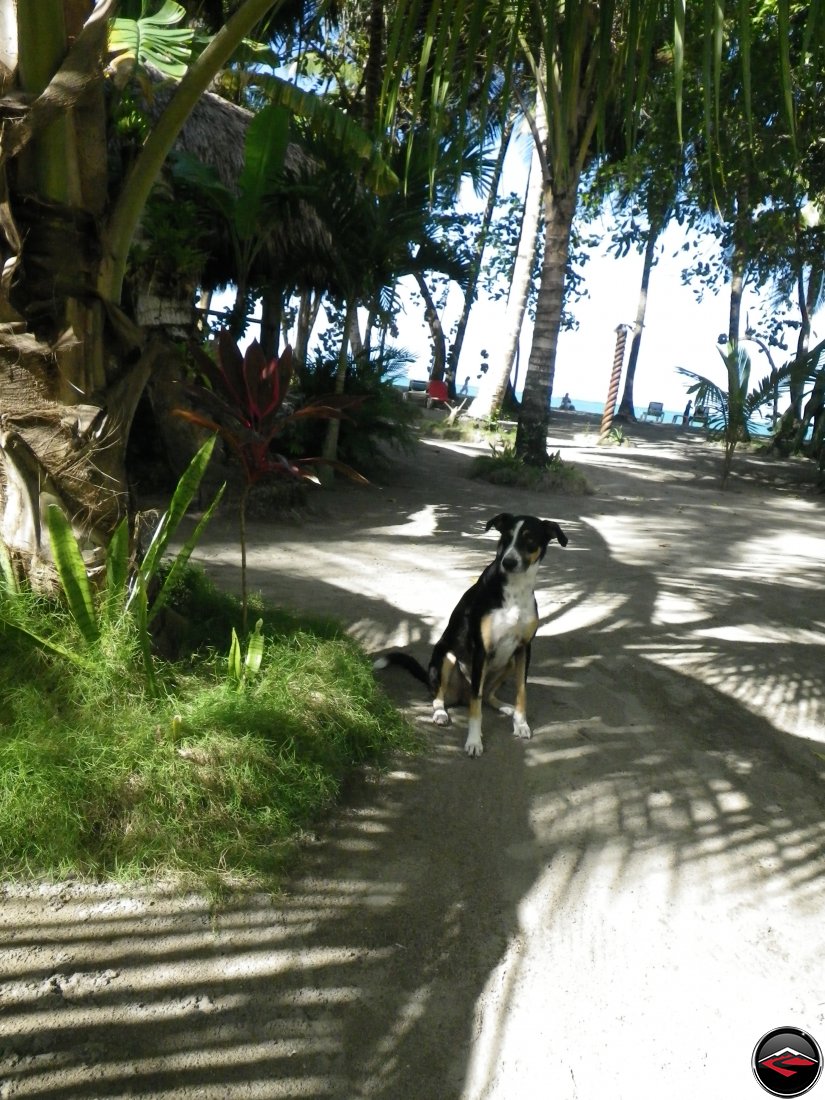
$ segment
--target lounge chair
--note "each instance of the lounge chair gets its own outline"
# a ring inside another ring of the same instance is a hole
[[[642,414],[641,418],[643,421],[654,420],[658,422],[663,422],[664,418],[663,402],[650,402],[646,411]]]

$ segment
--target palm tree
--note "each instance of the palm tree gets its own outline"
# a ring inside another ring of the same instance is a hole
[[[5,263],[0,295],[0,315],[5,323],[0,340],[0,400],[5,422],[0,439],[0,532],[20,571],[33,578],[48,573],[48,539],[41,521],[41,494],[47,491],[94,547],[106,543],[124,511],[127,498],[124,461],[129,424],[158,352],[119,307],[129,249],[147,196],[184,121],[207,84],[265,12],[281,5],[268,0],[244,0],[198,58],[191,58],[192,33],[167,37],[163,47],[176,75],[185,73],[167,108],[141,148],[126,178],[112,195],[107,174],[107,147],[111,120],[107,113],[107,56],[113,47],[115,76],[133,61],[137,42],[144,52],[169,29],[163,24],[147,27],[146,20],[122,20],[109,24],[117,9],[115,0],[68,5],[56,0],[36,5],[8,5],[0,62],[15,77],[26,108],[14,107],[15,124],[6,116],[0,141],[0,175],[5,198],[2,228]]]

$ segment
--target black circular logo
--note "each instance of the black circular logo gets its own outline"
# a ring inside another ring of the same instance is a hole
[[[752,1058],[752,1068],[759,1083],[770,1095],[778,1097],[800,1097],[809,1091],[816,1083],[822,1070],[822,1054],[819,1045],[811,1035],[795,1027],[783,1027],[772,1030],[762,1037],[755,1047]]]

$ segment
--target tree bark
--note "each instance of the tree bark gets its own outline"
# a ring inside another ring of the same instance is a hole
[[[650,279],[655,255],[655,249],[662,226],[650,224],[645,249],[642,275],[635,322],[632,333],[631,344],[625,378],[625,385],[616,418],[628,421],[636,421],[633,394],[635,375],[645,318]]]
[[[422,273],[416,271],[415,278],[425,304],[425,318],[429,326],[433,347],[433,361],[429,375],[432,380],[440,381],[444,378],[446,366],[446,341],[443,329],[436,305]]]
[[[487,419],[501,411],[518,352],[520,338],[532,283],[532,273],[539,240],[538,230],[544,201],[541,166],[538,154],[534,152],[528,179],[522,226],[512,274],[501,341],[496,347],[490,369],[482,378],[478,391],[468,410],[468,416],[478,419]]]
[[[741,330],[741,310],[748,253],[748,228],[750,216],[747,187],[742,187],[737,195],[736,210],[733,232],[733,250],[730,267],[731,277],[731,286],[729,316],[728,343],[734,348],[738,347]]]
[[[562,315],[566,269],[571,229],[576,206],[576,194],[579,175],[574,165],[570,166],[566,189],[556,195],[550,185],[545,187],[545,237],[543,261],[531,350],[526,375],[516,439],[516,452],[529,465],[544,466],[547,460],[546,440],[548,428],[548,416],[554,376],[557,347]]]
[[[461,353],[471,310],[476,300],[478,283],[481,271],[486,243],[496,204],[497,195],[505,158],[514,126],[514,118],[509,112],[505,119],[486,203],[476,244],[475,254],[465,290],[462,311],[457,323],[454,337],[450,352],[450,366],[453,378],[457,380]]]

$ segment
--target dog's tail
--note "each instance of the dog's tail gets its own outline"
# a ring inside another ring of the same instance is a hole
[[[428,674],[424,668],[415,658],[408,654],[400,651],[392,651],[375,660],[373,664],[373,670],[381,670],[393,665],[400,666],[429,688],[430,686]]]

